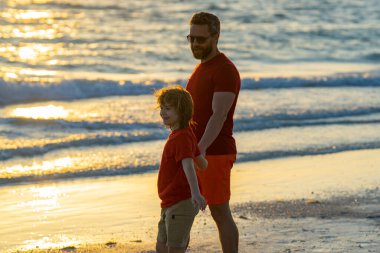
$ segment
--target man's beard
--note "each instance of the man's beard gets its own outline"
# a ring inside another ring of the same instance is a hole
[[[196,48],[199,50],[195,51],[193,47],[191,47],[192,52],[195,59],[201,59],[199,60],[206,59],[211,53],[212,49],[212,45],[210,43],[207,47],[203,48]]]

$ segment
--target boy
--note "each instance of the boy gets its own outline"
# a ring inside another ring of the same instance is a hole
[[[196,174],[193,160],[195,160],[196,166],[200,169],[205,169],[208,163],[200,153],[195,136],[190,127],[192,123],[193,107],[193,103],[190,93],[180,86],[175,86],[158,90],[155,94],[164,125],[170,127],[171,132],[164,147],[158,177],[158,191],[161,202],[161,218],[158,225],[158,233],[156,247],[157,253],[164,253],[185,252],[189,242],[191,227],[199,209],[204,210],[206,207],[206,202],[200,191]]]

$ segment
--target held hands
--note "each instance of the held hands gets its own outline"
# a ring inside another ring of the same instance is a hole
[[[194,204],[198,206],[200,210],[204,211],[206,209],[207,203],[204,197],[200,194],[196,194],[192,196],[192,200]]]
[[[207,168],[208,164],[208,162],[203,155],[200,155],[195,158],[196,169],[197,168],[199,170],[205,170]]]
[[[182,160],[182,164],[185,175],[190,187],[192,198],[193,203],[198,206],[201,210],[205,210],[207,204],[205,198],[201,195],[198,184],[197,177],[195,171],[193,160],[193,158],[186,158]]]

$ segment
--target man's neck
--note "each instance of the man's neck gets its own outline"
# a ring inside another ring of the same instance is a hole
[[[217,48],[211,52],[205,59],[201,59],[201,63],[204,63],[210,60],[220,53],[220,52]]]

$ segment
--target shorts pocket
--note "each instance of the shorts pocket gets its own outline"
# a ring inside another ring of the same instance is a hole
[[[186,246],[189,239],[190,235],[191,228],[194,220],[195,215],[190,215],[176,214],[172,213],[166,217],[167,233],[167,245],[173,247],[184,247]]]

